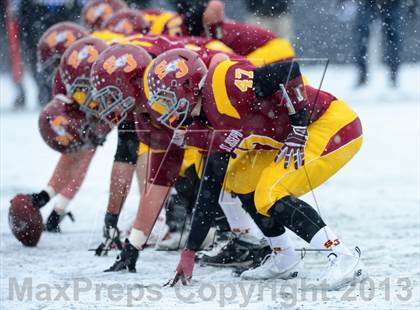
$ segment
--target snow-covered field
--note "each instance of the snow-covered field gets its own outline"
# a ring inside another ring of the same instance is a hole
[[[386,88],[384,69],[375,70],[370,86],[357,91],[350,89],[356,74],[351,67],[329,67],[323,88],[348,102],[359,113],[364,126],[364,145],[356,158],[326,184],[315,191],[322,214],[330,226],[334,227],[349,246],[360,246],[370,277],[363,285],[337,292],[309,292],[301,289],[307,279],[311,279],[323,266],[323,257],[310,251],[306,257],[305,279],[296,281],[245,282],[233,277],[230,270],[196,266],[194,284],[187,288],[160,288],[172,275],[179,256],[177,252],[160,252],[149,248],[141,253],[136,274],[110,274],[101,272],[114,262],[116,251],[107,257],[96,258],[88,249],[97,246],[101,238],[101,229],[108,196],[109,176],[116,144],[115,133],[110,137],[105,146],[97,152],[83,187],[71,206],[76,222],[65,221],[62,226],[63,234],[44,234],[37,248],[25,248],[12,237],[7,221],[8,201],[17,193],[32,193],[40,190],[48,180],[59,156],[43,143],[37,129],[37,114],[32,81],[26,80],[30,93],[30,110],[12,113],[9,108],[13,92],[11,81],[0,75],[1,147],[0,186],[0,250],[1,260],[0,309],[123,309],[129,306],[139,309],[239,309],[418,309],[420,305],[420,272],[419,139],[420,65],[411,65],[403,68],[400,88],[396,92]],[[139,196],[134,184],[121,220],[128,222],[135,210]],[[304,71],[314,83],[320,78],[321,68],[309,68]],[[41,211],[45,219],[52,207],[51,203]],[[306,199],[312,203],[312,198],[309,194]]]

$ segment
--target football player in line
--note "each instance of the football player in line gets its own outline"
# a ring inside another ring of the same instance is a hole
[[[49,47],[44,49],[43,45],[47,40],[52,46],[54,42],[56,50],[54,54],[50,54],[48,59],[45,54],[39,59],[46,60],[40,64],[49,63],[50,67],[45,69],[53,71],[55,75],[52,94],[53,98],[40,114],[39,121],[39,128],[44,141],[51,147],[62,154],[52,176],[45,189],[38,193],[27,195],[17,195],[11,203],[21,203],[38,208],[42,207],[57,194],[57,198],[53,210],[47,220],[45,227],[47,231],[59,231],[58,224],[66,213],[67,205],[79,190],[97,146],[102,144],[111,129],[92,118],[88,118],[80,109],[81,105],[85,103],[86,92],[88,88],[89,74],[91,65],[99,54],[109,46],[101,40],[87,36],[74,42],[68,42],[69,38],[76,38],[75,32],[80,30],[77,25],[67,24],[54,26],[52,31],[47,33],[46,39],[41,41],[39,50],[43,52],[53,50]],[[57,44],[57,38],[49,37],[60,31],[61,27],[65,29],[66,36]],[[56,69],[52,68],[57,60],[61,62]],[[66,48],[60,61],[61,47]]]
[[[175,49],[159,55],[147,69],[143,85],[150,104],[146,106],[153,120],[185,137],[170,145],[165,160],[160,163],[165,167],[152,176],[140,204],[134,227],[120,255],[110,271],[125,269],[134,270],[139,251],[143,247],[157,214],[161,207],[169,190],[168,184],[178,176],[173,164],[181,158],[182,148],[176,145],[187,145],[210,150],[201,186],[190,235],[178,266],[175,282],[181,278],[191,279],[195,254],[208,230],[214,214],[213,208],[216,204],[225,181],[227,190],[238,193],[248,211],[269,241],[273,251],[261,267],[244,273],[243,277],[248,279],[287,278],[294,277],[301,267],[301,260],[284,231],[288,228],[312,246],[326,254],[328,266],[320,280],[330,289],[364,278],[365,273],[359,260],[342,242],[330,227],[326,225],[316,210],[298,197],[320,185],[333,175],[355,155],[361,146],[362,134],[359,117],[345,103],[327,93],[303,84],[298,64],[294,62],[277,63],[259,68],[245,62],[229,60],[227,56],[219,54],[213,57],[209,70],[196,53],[183,49]],[[93,75],[93,82],[96,88],[101,85]]]
[[[51,199],[57,195],[54,209],[48,218],[45,226],[47,231],[57,231],[60,219],[66,214],[65,210],[69,202],[77,192],[84,178],[86,169],[95,152],[94,147],[86,147],[79,152],[69,152],[84,144],[79,135],[80,128],[72,128],[72,133],[78,138],[74,141],[69,141],[68,139],[60,138],[62,140],[52,140],[53,146],[59,151],[63,153],[61,156],[52,176],[46,187],[38,193],[27,195],[22,194],[18,195],[12,200],[12,204],[18,202],[40,208],[44,206]],[[62,106],[66,103],[71,103],[72,100],[62,95],[67,93],[66,87],[61,78],[57,70],[61,57],[67,48],[77,40],[89,36],[89,33],[82,27],[74,23],[65,22],[54,25],[42,36],[38,45],[38,69],[48,81],[54,85],[51,92],[51,98],[55,98],[55,107],[62,110]],[[58,119],[51,127],[59,132],[63,125]],[[84,117],[77,114],[80,123]]]

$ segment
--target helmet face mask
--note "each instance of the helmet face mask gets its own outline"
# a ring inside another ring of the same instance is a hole
[[[71,85],[68,89],[67,93],[69,97],[73,99],[79,106],[80,110],[84,112],[87,118],[98,118],[98,110],[99,106],[98,102],[93,99],[93,89],[90,82],[90,79],[85,77],[78,77]]]
[[[178,100],[175,92],[168,89],[158,89],[156,92],[152,93],[150,97],[148,102],[152,110],[157,112],[162,115],[157,119],[159,123],[171,129],[175,130],[182,126],[185,120],[187,119],[190,105],[190,102],[185,98],[181,98]]]
[[[92,88],[90,82],[89,78],[83,77],[77,77],[73,82],[71,85],[66,85],[67,93],[68,96],[73,99],[81,106],[83,106],[87,104],[88,100],[91,96],[90,96]]]
[[[100,90],[94,92],[92,99],[98,104],[97,117],[111,127],[118,126],[127,116],[129,111],[134,107],[135,103],[135,99],[129,96],[124,98],[122,91],[117,87],[112,85],[108,85]]]

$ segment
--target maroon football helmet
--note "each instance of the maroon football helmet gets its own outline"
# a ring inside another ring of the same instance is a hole
[[[66,88],[67,96],[80,105],[80,109],[87,113],[93,112],[98,105],[90,100],[91,90],[90,75],[90,71],[93,64],[98,58],[101,53],[108,47],[108,44],[101,40],[93,37],[88,37],[77,41],[70,46],[62,56],[59,68],[59,72],[62,80]]]
[[[65,51],[72,43],[81,38],[89,36],[89,33],[80,25],[70,22],[60,22],[51,27],[43,34],[38,43],[37,48],[37,71],[45,73],[49,77],[53,76],[55,70],[59,65],[61,56],[63,55]]]
[[[39,130],[44,141],[53,149],[61,153],[73,153],[88,148],[102,144],[105,140],[106,136],[111,129],[107,126],[87,120],[85,115],[72,100],[62,95],[56,95],[43,109],[39,117]]]
[[[138,33],[147,34],[150,28],[150,24],[145,20],[143,15],[141,11],[133,9],[125,9],[117,12],[113,14],[110,18],[106,20],[102,26],[102,29],[106,29],[116,33],[120,33],[126,35],[130,35]]]
[[[145,79],[145,92],[148,99],[148,110],[152,117],[160,123],[171,129],[177,129],[182,125],[198,102],[203,85],[208,71],[204,63],[200,58],[198,54],[190,50],[178,48],[170,50],[160,55],[154,59]]]
[[[87,2],[82,11],[82,18],[84,25],[92,30],[96,30],[100,29],[102,24],[116,12],[120,10],[128,8],[125,2],[121,0],[91,0]]]
[[[144,97],[143,86],[143,79],[144,73],[152,58],[142,47],[128,44],[119,44],[110,47],[101,54],[96,62],[93,64],[90,77],[93,89],[93,100],[99,104],[98,114],[99,119],[109,124],[110,127],[120,124],[134,108],[135,105],[141,106],[145,107],[146,98]]]

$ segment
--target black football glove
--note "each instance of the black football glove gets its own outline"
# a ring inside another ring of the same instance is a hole
[[[104,241],[99,245],[95,251],[95,256],[106,256],[108,253],[108,251],[114,248],[118,248],[120,250],[123,248],[120,239],[120,232],[117,227],[118,219],[118,214],[114,214],[107,212],[104,220],[103,235]]]

